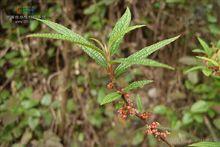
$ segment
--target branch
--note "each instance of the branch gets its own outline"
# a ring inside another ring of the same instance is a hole
[[[113,69],[112,65],[108,65],[110,66],[107,69],[107,71],[109,75],[110,83],[106,86],[110,89],[113,89],[118,92],[122,95],[122,98],[125,103],[125,106],[121,109],[119,109],[119,112],[122,116],[122,118],[126,119],[128,114],[132,114],[134,115],[144,122],[147,126],[150,126],[152,130],[147,130],[147,132],[150,131],[154,131],[150,133],[157,137],[159,141],[160,140],[161,140],[165,143],[170,147],[175,147],[172,145],[165,139],[167,134],[170,134],[166,131],[167,132],[161,132],[157,130],[157,125],[160,123],[156,123],[156,126],[153,125],[155,125],[154,121],[151,125],[148,125],[147,121],[146,121],[150,116],[150,114],[145,112],[143,113],[138,112],[138,111],[133,105],[133,104],[130,99],[130,95],[127,93],[119,86],[117,84],[115,81],[115,78]]]

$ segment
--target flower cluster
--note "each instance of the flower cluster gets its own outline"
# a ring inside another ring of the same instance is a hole
[[[148,131],[147,129],[145,133],[147,134],[151,134],[155,136],[156,138],[161,139],[165,139],[166,138],[168,134],[171,134],[167,131],[165,131],[163,132],[158,130],[159,123],[157,122],[153,122],[149,125],[148,126]]]

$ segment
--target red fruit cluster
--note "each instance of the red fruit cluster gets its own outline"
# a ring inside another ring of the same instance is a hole
[[[139,117],[143,120],[145,120],[149,118],[150,117],[150,113],[144,112],[140,114]]]
[[[148,131],[147,129],[145,133],[147,134],[151,134],[155,136],[156,138],[161,139],[161,138],[165,139],[166,138],[168,134],[171,134],[167,131],[162,132],[158,130],[159,123],[157,122],[153,122],[149,125],[148,126]]]
[[[111,81],[109,84],[108,82],[107,88],[109,89],[113,89],[114,85]]]
[[[125,120],[125,118],[126,120],[128,116],[131,115],[135,115],[137,112],[137,110],[133,107],[129,105],[126,105],[124,106],[118,110],[119,117]]]

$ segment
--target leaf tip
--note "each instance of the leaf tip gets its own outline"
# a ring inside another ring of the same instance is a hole
[[[32,37],[32,34],[28,34],[30,35],[26,35],[25,38],[29,38]]]
[[[181,34],[177,35],[175,38],[177,39],[181,37],[183,35]]]

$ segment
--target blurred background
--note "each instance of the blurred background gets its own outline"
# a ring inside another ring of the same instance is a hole
[[[161,40],[182,34],[181,38],[152,55],[150,58],[173,66],[175,71],[159,68],[150,68],[144,67],[132,68],[118,80],[122,85],[126,85],[134,80],[149,79],[154,80],[154,83],[133,92],[141,96],[144,106],[144,110],[153,113],[153,120],[160,122],[161,126],[171,132],[167,141],[176,146],[186,146],[191,143],[199,141],[217,141],[220,137],[220,80],[212,77],[206,77],[200,72],[192,72],[185,75],[183,71],[196,64],[195,55],[192,50],[201,47],[196,37],[198,36],[204,39],[210,46],[216,43],[220,44],[220,0],[215,0],[62,0],[0,0],[0,7],[0,127],[0,147],[12,147],[28,146],[38,147],[77,147],[81,146],[90,147],[97,146],[104,147],[119,146],[123,147],[130,146],[147,146],[151,147],[166,146],[163,142],[159,142],[152,136],[144,136],[143,132],[146,128],[142,122],[134,117],[124,122],[120,121],[117,116],[117,106],[110,104],[103,106],[98,105],[100,101],[108,92],[106,86],[109,81],[105,71],[92,60],[78,47],[64,41],[32,38],[24,38],[28,34],[39,32],[51,32],[52,30],[37,21],[32,20],[31,17],[47,19],[59,23],[88,38],[93,37],[105,41],[115,23],[121,16],[128,6],[132,11],[132,24],[143,24],[147,26],[134,31],[126,35],[123,43],[120,47],[120,53],[117,57],[126,57],[144,47]]]

